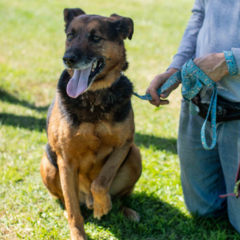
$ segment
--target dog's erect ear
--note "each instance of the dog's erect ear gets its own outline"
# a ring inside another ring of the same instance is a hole
[[[64,13],[65,28],[65,32],[67,28],[72,20],[76,17],[80,15],[84,14],[86,13],[82,10],[78,8],[65,8],[63,13]]]
[[[132,37],[134,30],[134,26],[133,22],[131,18],[123,17],[116,14],[113,14],[109,17],[115,21],[113,23],[116,28],[116,29],[118,32],[118,34],[123,40],[127,38],[130,40],[132,39]]]

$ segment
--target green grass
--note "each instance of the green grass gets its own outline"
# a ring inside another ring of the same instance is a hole
[[[58,79],[63,69],[61,59],[64,52],[64,44],[63,19],[62,12],[65,7],[80,7],[88,13],[98,14],[108,16],[113,13],[131,17],[135,24],[135,30],[132,41],[126,41],[126,45],[130,67],[126,74],[133,82],[136,90],[140,93],[144,93],[150,82],[156,74],[163,72],[169,65],[173,56],[176,51],[185,27],[189,18],[193,0],[187,0],[176,1],[170,0],[115,0],[67,1],[59,0],[47,1],[33,0],[0,0],[0,14],[1,18],[0,31],[1,36],[0,41],[1,50],[0,59],[0,239],[69,239],[69,230],[60,204],[51,198],[40,180],[39,165],[46,141],[45,121],[47,108],[53,98]],[[179,90],[174,92],[170,98],[171,104],[156,110],[153,106],[133,97],[133,105],[135,114],[136,132],[135,141],[141,150],[143,161],[143,173],[132,196],[125,200],[129,206],[138,211],[142,217],[140,223],[134,223],[124,219],[119,210],[119,201],[115,202],[114,206],[110,213],[99,221],[93,218],[92,212],[83,207],[82,212],[85,219],[85,228],[89,239],[147,239],[185,239],[189,240],[210,239],[239,239],[238,235],[231,226],[226,218],[216,219],[201,219],[191,217],[185,208],[180,180],[179,162],[176,150],[176,143],[181,96]]]

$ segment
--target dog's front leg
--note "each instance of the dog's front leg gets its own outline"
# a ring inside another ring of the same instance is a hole
[[[87,240],[87,236],[84,229],[84,224],[83,217],[82,217],[79,205],[79,187],[78,172],[76,168],[70,164],[69,165],[68,161],[60,157],[58,157],[58,162],[60,177],[61,184],[64,198],[65,206],[67,211],[68,217],[68,222],[70,231],[71,239],[74,240]]]
[[[94,217],[100,219],[103,215],[108,213],[111,210],[112,206],[111,200],[110,196],[108,192],[113,179],[122,163],[126,157],[128,153],[131,146],[131,144],[127,143],[123,147],[119,148],[115,148],[108,158],[100,173],[96,179],[95,179],[91,185],[91,191],[93,196],[94,204]]]

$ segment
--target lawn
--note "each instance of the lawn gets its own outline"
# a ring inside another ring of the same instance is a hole
[[[62,12],[65,7],[80,7],[88,13],[109,16],[114,13],[132,18],[135,24],[135,29],[132,41],[126,40],[126,47],[130,66],[126,74],[134,84],[135,91],[143,94],[154,76],[162,72],[168,67],[181,39],[185,27],[190,16],[193,0],[113,0],[69,1],[57,0],[47,1],[33,0],[0,0],[0,44],[1,48],[0,61],[0,239],[69,239],[69,232],[66,220],[63,215],[63,211],[59,202],[51,198],[41,180],[39,170],[40,161],[47,140],[45,127],[46,111],[55,93],[56,84],[63,69],[62,59],[65,41],[63,16]],[[120,202],[116,201],[110,213],[99,221],[93,218],[92,212],[82,206],[82,212],[85,219],[85,228],[89,239],[117,239],[128,240],[179,239],[195,240],[204,239],[239,239],[238,235],[231,226],[226,218],[214,219],[202,219],[194,218],[188,214],[184,204],[180,180],[179,162],[176,149],[178,123],[181,98],[179,89],[170,96],[170,105],[157,109],[149,104],[134,97],[132,99],[135,116],[136,133],[135,141],[141,150],[143,162],[143,172],[132,196],[125,200],[127,205],[139,212],[142,220],[137,224],[125,219],[119,211]]]

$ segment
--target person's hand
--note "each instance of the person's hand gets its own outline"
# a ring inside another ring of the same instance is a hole
[[[206,54],[200,57],[194,59],[194,63],[209,77],[215,82],[216,82],[222,79],[224,76],[229,75],[228,68],[226,62],[224,53],[213,53],[209,54]]]
[[[178,87],[180,82],[178,82],[176,83],[158,97],[157,90],[166,82],[168,78],[178,71],[178,69],[170,68],[172,69],[169,69],[165,72],[161,74],[156,76],[151,83],[148,88],[146,92],[146,94],[150,93],[152,97],[153,100],[150,101],[150,103],[156,106],[169,104],[169,101],[160,99],[160,97],[163,98],[167,98],[171,91],[177,88]]]

